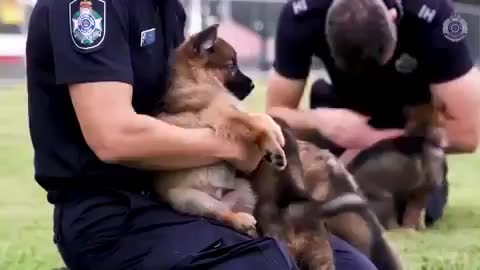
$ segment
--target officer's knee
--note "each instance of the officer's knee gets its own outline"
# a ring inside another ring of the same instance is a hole
[[[284,260],[286,264],[288,270],[299,270],[298,266],[293,258],[290,254],[287,247],[286,243],[283,242],[273,238],[270,239],[270,246],[275,246],[279,254]]]
[[[355,270],[378,270],[376,266],[374,265],[372,261],[371,261],[364,255],[360,253],[356,254],[354,265],[356,265]]]
[[[336,269],[353,270],[378,270],[376,266],[363,254],[359,252],[349,252],[346,254],[342,254],[339,259],[338,253],[334,255],[335,265]]]
[[[378,270],[377,268],[369,258],[358,250],[342,239],[332,235],[330,241],[334,253],[335,269],[354,270]]]

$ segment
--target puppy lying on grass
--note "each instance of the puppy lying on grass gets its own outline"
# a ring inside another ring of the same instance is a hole
[[[221,38],[217,38],[217,25],[213,25],[194,35],[184,42],[176,51],[172,85],[164,98],[162,112],[156,117],[168,123],[188,128],[210,127],[220,136],[230,140],[245,140],[257,144],[265,154],[265,160],[276,170],[283,170],[286,165],[286,158],[283,150],[284,140],[280,127],[268,115],[248,113],[241,108],[239,99],[225,85],[244,92],[252,90],[253,86],[251,79],[244,75],[238,68],[235,50]],[[213,218],[226,223],[238,230],[256,236],[255,219],[250,213],[235,211],[236,204],[242,204],[244,208],[253,208],[256,199],[248,181],[237,177],[235,169],[225,161],[214,165],[183,170],[158,172],[158,181],[155,181],[155,190],[159,196],[179,212]]]

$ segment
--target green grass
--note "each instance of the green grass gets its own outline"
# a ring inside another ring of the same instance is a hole
[[[52,240],[52,208],[46,201],[45,193],[33,180],[32,148],[28,132],[28,123],[26,107],[27,101],[24,89],[20,87],[6,91],[0,91],[0,270],[19,270],[50,269],[63,266]],[[479,175],[480,155],[450,156],[450,169],[449,174],[451,186],[450,202],[445,216],[435,227],[425,232],[396,231],[388,234],[403,257],[409,270],[480,270],[480,180]],[[246,100],[247,108],[258,111],[264,110],[264,98],[265,94],[263,85],[259,84],[256,91]]]
[[[33,180],[33,172],[32,149],[28,131],[27,106],[26,92],[19,88],[14,90],[0,90],[0,270],[16,270],[51,269],[62,265],[52,241],[52,207],[47,203],[45,193]]]

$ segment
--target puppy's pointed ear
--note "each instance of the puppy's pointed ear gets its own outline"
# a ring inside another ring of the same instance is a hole
[[[192,41],[192,50],[194,56],[203,55],[212,49],[217,39],[218,31],[219,24],[215,24],[210,26],[202,31],[196,34]]]

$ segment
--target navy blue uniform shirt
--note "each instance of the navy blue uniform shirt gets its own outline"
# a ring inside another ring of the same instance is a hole
[[[35,177],[42,185],[42,179],[53,178],[63,179],[82,178],[106,178],[115,179],[119,177],[141,179],[147,179],[151,175],[145,171],[105,163],[100,161],[86,143],[84,139],[70,99],[68,84],[108,81],[124,82],[133,85],[133,107],[137,113],[151,115],[156,101],[161,98],[166,88],[168,60],[173,48],[183,41],[183,33],[185,22],[185,15],[182,5],[176,0],[38,0],[31,16],[27,45],[28,108],[31,137],[34,148]]]
[[[378,127],[398,127],[404,125],[403,108],[405,104],[416,104],[428,101],[430,97],[429,84],[449,81],[459,77],[471,69],[473,64],[464,39],[460,39],[461,32],[449,32],[443,28],[455,21],[453,3],[449,0],[401,0],[404,14],[400,19],[398,42],[394,55],[389,62],[376,73],[362,78],[355,78],[339,70],[334,64],[325,38],[325,21],[328,8],[332,4],[332,0],[297,0],[286,3],[279,18],[275,47],[276,51],[274,65],[275,70],[282,76],[293,79],[306,79],[309,73],[312,55],[322,60],[331,78],[335,94],[342,102],[344,106],[372,116],[371,124]],[[393,9],[395,0],[384,0],[388,7]]]

